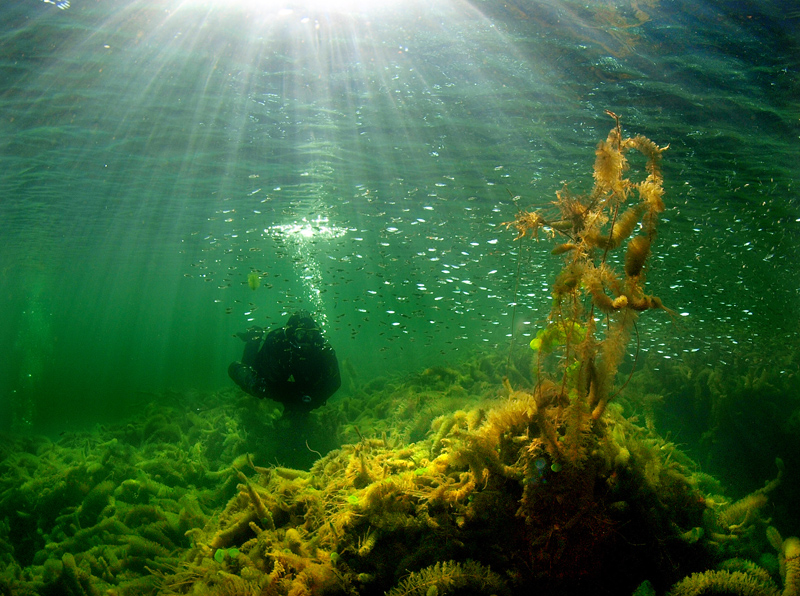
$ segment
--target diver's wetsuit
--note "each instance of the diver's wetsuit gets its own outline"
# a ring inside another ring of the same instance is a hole
[[[283,403],[287,412],[307,412],[324,404],[328,398],[338,390],[341,384],[340,374],[336,354],[309,313],[303,309],[292,315],[285,326],[268,332],[264,329],[253,327],[246,332],[237,335],[246,343],[241,362],[233,362],[228,368],[229,376],[247,393],[262,398],[268,398]]]

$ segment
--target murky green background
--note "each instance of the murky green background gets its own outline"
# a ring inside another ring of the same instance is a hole
[[[766,343],[796,346],[800,327],[800,202],[799,11],[792,2],[462,2],[372,2],[342,10],[277,3],[88,1],[52,2],[5,1],[0,12],[0,346],[0,428],[52,432],[123,418],[160,391],[212,390],[229,385],[226,365],[240,355],[241,343],[232,335],[252,324],[276,325],[300,305],[317,311],[341,360],[349,362],[362,381],[391,370],[409,370],[457,360],[475,349],[509,350],[514,302],[515,341],[527,341],[549,312],[549,286],[560,265],[548,242],[514,243],[514,233],[501,226],[521,208],[546,206],[566,181],[575,192],[589,189],[595,145],[614,123],[603,110],[619,113],[626,134],[643,134],[668,148],[664,165],[667,206],[649,275],[650,290],[680,315],[677,324],[658,311],[641,317],[642,350],[661,359],[704,350],[723,360]],[[251,291],[246,278],[253,270],[261,275],[261,287]]]

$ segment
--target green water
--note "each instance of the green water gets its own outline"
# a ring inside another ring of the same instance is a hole
[[[399,2],[383,7],[363,5],[348,12],[317,6],[188,2],[73,1],[68,5],[27,0],[3,3],[0,45],[0,346],[0,427],[52,432],[125,417],[155,393],[228,388],[227,364],[240,356],[241,343],[232,335],[252,324],[276,325],[300,305],[315,310],[341,360],[350,362],[362,382],[387,371],[405,371],[455,361],[476,349],[507,350],[513,334],[519,343],[537,331],[549,311],[554,262],[549,242],[517,244],[503,226],[521,208],[546,206],[566,181],[575,192],[590,188],[594,148],[614,123],[603,110],[619,113],[626,134],[643,134],[668,148],[664,164],[667,203],[649,277],[650,289],[678,314],[678,325],[661,313],[645,313],[641,323],[642,351],[672,360],[687,351],[713,351],[722,360],[762,340],[796,346],[800,313],[800,203],[798,199],[800,11],[790,2],[713,3],[701,2]],[[258,290],[249,289],[246,276],[256,270],[262,277]]]

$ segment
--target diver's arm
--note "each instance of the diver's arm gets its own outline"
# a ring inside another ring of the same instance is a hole
[[[245,332],[235,334],[245,343],[245,345],[241,361],[248,366],[253,366],[256,364],[257,354],[262,344],[266,332],[263,328],[252,326]]]
[[[240,362],[234,362],[229,365],[228,373],[230,377],[242,390],[251,395],[262,398],[268,396],[266,384],[253,367],[247,365]]]

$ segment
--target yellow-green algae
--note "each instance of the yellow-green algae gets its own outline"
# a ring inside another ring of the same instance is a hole
[[[766,500],[778,481],[736,502],[719,495],[721,488],[672,444],[623,417],[613,403],[587,442],[587,457],[582,469],[555,472],[538,461],[551,462],[538,433],[532,394],[505,389],[498,374],[505,360],[495,355],[478,355],[453,368],[375,383],[369,400],[390,405],[386,418],[360,417],[358,430],[364,438],[328,453],[307,471],[261,465],[244,455],[256,442],[240,430],[233,444],[214,428],[237,429],[250,413],[248,400],[233,393],[191,397],[205,410],[181,417],[174,405],[153,405],[141,420],[66,438],[56,444],[40,438],[8,438],[2,466],[0,558],[4,566],[0,594],[338,594],[427,593],[564,593],[592,584],[607,592],[626,593],[647,578],[662,589],[684,576],[736,554],[755,558],[764,542]],[[467,391],[460,408],[441,415],[438,410],[452,407],[452,389],[457,386]],[[430,431],[413,444],[402,438],[421,424],[428,418]],[[350,397],[326,407],[343,419]],[[356,429],[350,421],[337,427],[345,436]],[[213,557],[219,548],[227,551],[221,564]],[[416,392],[425,397],[421,404],[410,400]]]
[[[268,464],[280,442],[301,428],[288,429],[271,406],[231,391],[210,395],[164,396],[128,424],[65,437],[56,444],[41,438],[6,437],[0,457],[0,594],[223,594],[227,595],[384,594],[390,595],[629,593],[670,593],[795,594],[800,580],[800,540],[782,537],[764,515],[769,497],[780,483],[784,465],[778,460],[778,477],[738,501],[725,497],[720,484],[657,432],[650,416],[643,427],[622,413],[624,405],[644,403],[655,413],[661,388],[637,395],[642,378],[615,379],[638,312],[666,309],[656,297],[644,294],[644,275],[662,205],[658,161],[662,150],[643,137],[623,138],[618,119],[607,140],[597,146],[593,190],[586,196],[559,193],[559,219],[522,211],[513,223],[521,236],[550,229],[569,238],[554,251],[566,260],[555,286],[549,328],[582,329],[586,332],[553,334],[547,350],[478,354],[449,367],[433,367],[411,377],[378,379],[361,386],[351,373],[348,391],[314,414],[301,430],[308,437],[332,436],[342,444],[316,460],[308,471]],[[646,178],[634,184],[625,175],[627,150],[638,150],[647,157]],[[623,275],[605,258],[625,242],[638,224],[643,232],[628,241]],[[614,384],[628,384],[623,396]]]

